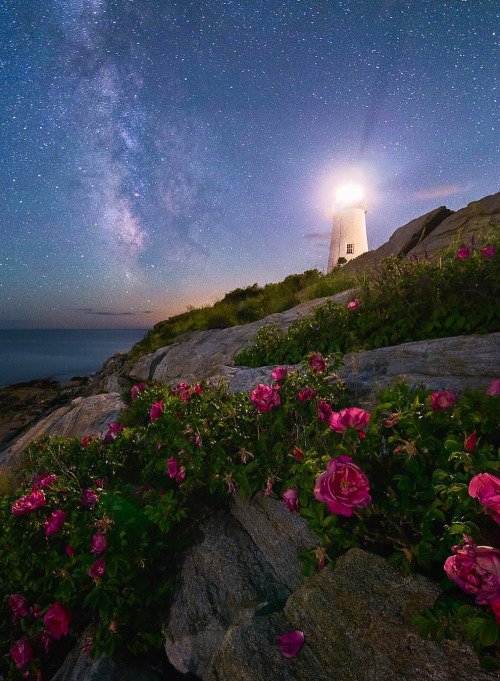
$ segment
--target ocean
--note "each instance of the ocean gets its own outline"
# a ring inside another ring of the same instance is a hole
[[[100,369],[104,361],[117,352],[126,352],[145,335],[147,329],[24,329],[20,330],[0,330],[0,388],[10,384],[48,378],[64,382],[75,376],[84,376],[95,372]]]

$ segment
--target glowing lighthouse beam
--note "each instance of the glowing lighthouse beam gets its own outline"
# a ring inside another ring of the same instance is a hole
[[[335,201],[333,211],[333,222],[327,273],[339,264],[340,257],[342,262],[351,260],[368,250],[365,216],[367,211],[363,187],[351,184],[339,187],[335,194]]]

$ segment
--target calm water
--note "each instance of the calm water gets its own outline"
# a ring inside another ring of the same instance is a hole
[[[106,359],[117,352],[126,352],[145,335],[146,329],[88,329],[84,330],[44,329],[28,330],[0,330],[0,387],[20,382],[43,378],[51,378],[63,382],[75,376],[81,376],[93,373],[98,370]]]

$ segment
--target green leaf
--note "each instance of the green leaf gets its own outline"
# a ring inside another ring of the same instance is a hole
[[[486,647],[494,645],[498,638],[498,626],[495,621],[489,619],[484,621],[481,627],[480,632],[479,639],[481,644]]]

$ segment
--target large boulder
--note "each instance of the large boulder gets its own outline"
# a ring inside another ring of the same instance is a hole
[[[126,399],[120,394],[114,393],[75,398],[70,404],[55,410],[42,418],[0,455],[0,464],[10,464],[19,459],[31,441],[46,435],[70,438],[91,435],[100,438],[104,436],[108,429],[108,423],[116,420],[118,413],[127,406]]]
[[[266,325],[275,325],[284,329],[301,316],[308,315],[316,307],[325,302],[326,298],[322,298],[313,301],[309,301],[283,312],[273,314],[252,323],[228,328],[197,331],[149,355],[141,357],[134,365],[128,375],[136,381],[154,380],[172,384],[181,381],[192,382],[208,379],[214,380],[232,375],[228,368],[234,367],[234,356],[244,349],[250,347],[259,329]],[[344,302],[351,299],[353,291],[346,291],[331,297],[335,302]]]
[[[412,387],[421,386],[426,389],[435,390],[452,390],[458,393],[467,388],[475,389],[487,386],[492,380],[499,377],[500,357],[500,332],[486,335],[462,336],[414,342],[362,352],[350,353],[345,356],[339,374],[346,382],[358,401],[365,403],[373,401],[376,393],[396,383],[406,382]]]
[[[421,575],[404,576],[390,567],[382,557],[354,548],[336,562],[334,569],[328,567],[306,579],[301,574],[297,557],[299,549],[315,547],[316,540],[300,517],[285,510],[282,502],[264,497],[262,493],[248,502],[235,498],[230,513],[223,509],[205,512],[200,522],[198,539],[186,555],[178,573],[177,586],[164,628],[165,648],[170,661],[181,672],[190,672],[207,681],[320,681],[439,681],[446,679],[487,681],[493,678],[481,669],[470,647],[456,641],[432,642],[421,639],[411,624],[411,619],[433,604],[440,593],[439,586]],[[305,634],[305,645],[294,659],[286,659],[278,649],[278,637],[296,628]]]

